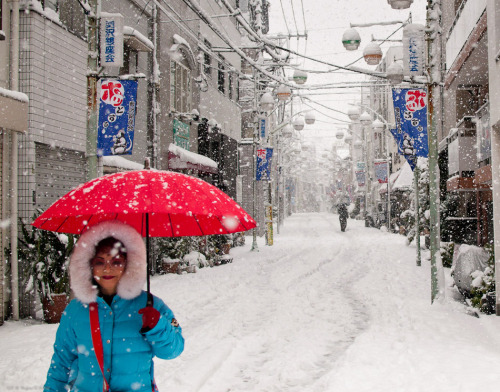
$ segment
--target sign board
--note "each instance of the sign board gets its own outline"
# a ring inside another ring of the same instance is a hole
[[[424,74],[425,66],[425,26],[418,24],[408,24],[403,30],[403,53],[404,75],[415,76],[421,76]]]
[[[189,151],[189,147],[190,143],[189,141],[190,135],[190,129],[189,125],[182,122],[174,118],[173,122],[173,126],[174,144]]]
[[[374,162],[375,176],[379,183],[387,183],[388,181],[388,163],[387,161],[384,161],[380,162]]]
[[[428,157],[428,143],[427,110],[427,89],[394,88],[393,91],[393,97],[396,127],[396,141],[398,142],[399,150],[405,155],[416,157]]]
[[[365,162],[357,162],[356,167],[358,171],[364,171],[365,169]]]
[[[355,173],[357,181],[359,187],[363,187],[365,184],[365,172],[363,171],[356,171]]]
[[[123,17],[121,14],[101,13],[100,24],[100,65],[108,67],[123,67]]]
[[[137,101],[137,81],[133,80],[119,80],[101,79],[99,86],[99,95],[100,97],[99,110],[97,145],[97,156],[123,155],[128,155],[132,154],[134,135],[136,107]]]
[[[258,181],[265,180],[270,181],[271,166],[271,162],[273,153],[273,148],[257,148],[256,165],[256,180]]]
[[[265,139],[267,136],[267,122],[266,118],[260,118],[259,121],[259,134],[261,139]]]

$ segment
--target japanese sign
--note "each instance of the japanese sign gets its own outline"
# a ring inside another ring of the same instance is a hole
[[[384,161],[380,162],[374,162],[375,176],[379,183],[387,183],[388,179],[388,163],[387,161]]]
[[[365,172],[363,171],[356,171],[355,173],[357,181],[359,187],[361,187],[365,185]]]
[[[267,136],[267,122],[266,118],[260,118],[259,121],[259,131],[260,137],[261,139],[265,139]]]
[[[100,81],[99,91],[100,97],[98,126],[97,149],[98,156],[121,155],[132,155],[135,123],[137,88],[137,81],[131,80],[114,80],[104,79]]]
[[[403,31],[403,53],[404,75],[419,76],[423,75],[425,67],[425,26],[418,24],[408,24]]]
[[[396,126],[396,130],[398,145],[403,155],[424,157],[428,156],[427,114],[427,90],[423,89],[393,89],[393,96]]]
[[[190,143],[189,141],[190,135],[190,129],[189,125],[182,122],[174,118],[173,123],[174,144],[189,151],[189,147]]]
[[[256,165],[256,181],[266,180],[270,180],[271,164],[273,149],[271,148],[257,148]]]
[[[100,26],[100,62],[101,66],[122,67],[123,65],[123,17],[121,14],[101,13]]]

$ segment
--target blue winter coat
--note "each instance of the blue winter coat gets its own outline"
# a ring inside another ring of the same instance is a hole
[[[160,298],[154,297],[154,306],[161,314],[158,324],[151,330],[143,334],[139,332],[142,326],[142,315],[137,312],[145,307],[147,295],[143,290],[140,295],[127,301],[116,294],[110,307],[100,296],[97,299],[104,356],[104,371],[112,392],[128,391],[141,392],[151,392],[153,377],[153,356],[165,359],[173,359],[182,353],[184,346],[181,328],[172,326],[173,313]],[[56,336],[54,352],[44,388],[45,392],[53,391],[62,392],[68,390],[86,392],[102,392],[103,378],[94,352],[91,335],[88,305],[76,299],[70,302],[63,315]]]

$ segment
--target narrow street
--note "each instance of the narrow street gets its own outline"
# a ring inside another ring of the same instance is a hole
[[[251,236],[244,248],[233,249],[234,263],[191,275],[162,277],[155,280],[152,287],[172,306],[182,324],[187,343],[185,353],[177,360],[170,362],[157,361],[157,378],[166,390],[193,391],[334,391],[389,390],[382,387],[413,385],[417,387],[402,390],[420,390],[422,373],[430,363],[448,362],[444,369],[435,369],[437,383],[434,390],[449,390],[449,377],[440,376],[447,371],[458,372],[455,376],[460,377],[460,367],[468,364],[466,359],[455,358],[457,369],[453,367],[454,360],[448,358],[448,350],[468,350],[468,343],[461,347],[450,347],[450,342],[440,342],[441,335],[433,336],[434,321],[419,320],[423,314],[431,312],[429,268],[426,261],[421,268],[415,267],[415,246],[406,247],[404,237],[365,227],[362,221],[349,220],[346,233],[341,233],[337,214],[295,214],[286,221],[272,248],[259,243],[260,253],[249,253]],[[357,376],[358,370],[348,351],[357,339],[376,339],[360,350],[372,350],[361,355],[361,365],[366,367],[361,378]],[[469,323],[477,325],[479,320],[466,315],[457,303],[457,316],[463,319],[450,339],[462,338],[460,330]],[[414,336],[418,324],[423,323],[424,329]],[[435,347],[436,352],[421,352],[429,346]],[[442,310],[436,310],[436,317],[445,317]],[[492,357],[500,365],[498,350]],[[494,373],[489,376],[499,381],[500,377]],[[396,362],[383,362],[384,356]],[[498,337],[493,343],[500,349]],[[429,363],[427,355],[434,357]],[[456,385],[463,385],[459,378]]]
[[[250,252],[252,238],[249,232],[244,247],[232,248],[233,263],[199,270],[194,274],[153,276],[151,289],[171,307],[182,326],[186,344],[184,353],[173,361],[155,360],[156,380],[160,391],[201,392],[251,391],[256,392],[309,392],[464,391],[496,392],[500,383],[500,354],[499,319],[495,316],[471,317],[460,303],[447,275],[447,299],[430,306],[430,266],[424,258],[421,267],[415,266],[415,247],[405,245],[406,237],[364,227],[364,221],[349,220],[346,233],[341,232],[337,214],[318,214],[295,214],[287,218],[273,246],[265,246],[263,238],[258,238],[259,252]],[[0,390],[41,390],[49,364],[57,325],[8,321],[0,331]]]

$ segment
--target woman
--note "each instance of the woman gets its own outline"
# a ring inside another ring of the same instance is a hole
[[[57,331],[53,357],[48,373],[44,391],[65,391],[69,390],[100,392],[104,391],[155,391],[153,364],[153,356],[165,359],[172,359],[180,355],[184,347],[182,332],[171,310],[158,298],[153,296],[153,306],[146,307],[147,295],[142,289],[146,280],[146,251],[142,237],[131,227],[116,221],[107,221],[92,227],[81,236],[70,258],[69,271],[72,289],[75,297],[66,308]]]

